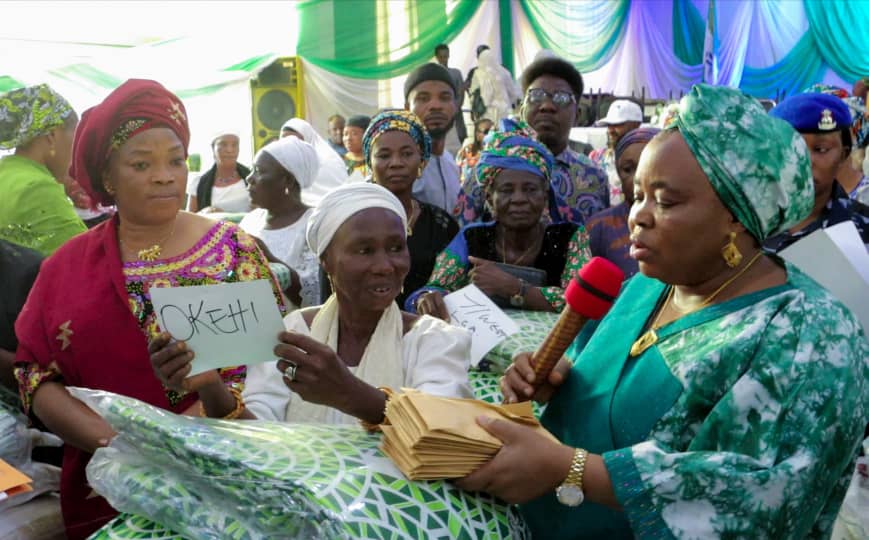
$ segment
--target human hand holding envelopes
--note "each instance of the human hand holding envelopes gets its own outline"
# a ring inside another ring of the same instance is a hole
[[[491,459],[502,448],[502,442],[477,424],[476,418],[481,416],[506,420],[529,426],[553,440],[553,436],[541,426],[533,414],[530,402],[499,406],[473,399],[445,398],[422,393],[412,389],[404,388],[401,393],[389,400],[386,412],[387,423],[381,426],[384,434],[381,449],[410,480],[429,480],[463,478]]]

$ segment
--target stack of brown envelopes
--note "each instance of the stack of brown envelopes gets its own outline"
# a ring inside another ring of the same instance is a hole
[[[410,480],[429,480],[459,478],[466,476],[491,459],[501,448],[502,442],[477,424],[476,417],[483,416],[511,421],[532,427],[551,437],[541,426],[533,414],[530,402],[499,406],[477,400],[440,397],[422,393],[412,389],[402,389],[402,393],[396,395],[389,400],[386,412],[387,423],[381,426],[384,435],[381,449]]]

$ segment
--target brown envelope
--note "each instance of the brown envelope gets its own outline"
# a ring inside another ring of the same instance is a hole
[[[396,395],[389,400],[386,413],[388,424],[382,426],[384,436],[380,449],[395,462],[398,468],[411,480],[431,480],[464,477],[486,463],[500,450],[502,443],[477,424],[476,417],[483,416],[511,421],[529,426],[553,439],[552,435],[542,428],[534,416],[529,402],[501,406],[470,399],[443,398],[422,393],[412,389],[402,389],[402,393]]]

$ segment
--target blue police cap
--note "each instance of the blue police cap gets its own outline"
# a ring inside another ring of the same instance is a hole
[[[851,127],[851,116],[847,106],[840,98],[832,95],[817,93],[804,93],[794,95],[787,98],[769,112],[771,116],[782,119],[789,123],[800,133],[827,133]]]

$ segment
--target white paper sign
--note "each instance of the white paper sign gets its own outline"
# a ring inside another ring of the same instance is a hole
[[[511,319],[484,293],[476,285],[471,284],[444,297],[444,302],[449,313],[451,324],[465,328],[472,333],[471,364],[476,366],[483,357],[494,347],[508,337],[520,331],[517,324]]]
[[[850,309],[861,323],[868,337],[869,335],[869,274],[869,256],[852,221],[847,221],[825,229],[819,229],[779,253],[783,258],[795,265],[825,288]]]
[[[217,368],[260,363],[276,359],[273,350],[278,341],[277,336],[285,328],[269,280],[254,281],[209,285],[150,289],[152,303],[162,329],[170,334],[175,340],[184,341],[195,354],[191,375]]]

